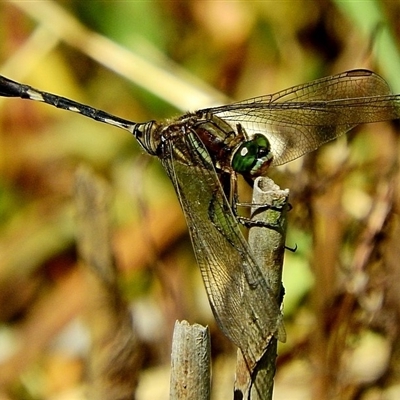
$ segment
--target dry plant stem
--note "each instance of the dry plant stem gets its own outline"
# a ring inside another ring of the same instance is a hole
[[[77,173],[75,187],[75,200],[77,211],[78,237],[78,246],[79,254],[86,268],[87,276],[89,305],[87,315],[87,321],[92,339],[92,347],[89,360],[91,381],[88,398],[96,400],[105,399],[133,399],[141,360],[137,336],[133,330],[131,316],[128,308],[121,297],[117,283],[117,275],[110,244],[109,209],[109,194],[104,184],[87,169],[81,168]]]
[[[175,324],[172,347],[171,364],[170,395],[170,400],[181,400],[185,399],[210,400],[211,375],[210,370],[210,340],[209,329],[198,324],[190,325],[187,321],[177,322]]]
[[[270,178],[258,178],[254,183],[253,204],[265,204],[269,207],[253,207],[252,212],[252,220],[265,222],[270,227],[252,227],[249,232],[249,245],[258,264],[263,267],[264,276],[279,303],[282,299],[282,272],[285,247],[286,223],[286,215],[288,207],[288,190],[281,190]],[[256,363],[254,368],[248,368],[251,364],[247,355],[238,350],[238,354],[236,370],[235,399],[267,400],[272,398],[277,350],[277,340],[273,335],[266,344],[266,351]]]
[[[42,26],[58,39],[79,50],[107,68],[124,77],[158,96],[183,111],[207,107],[213,104],[222,104],[229,100],[216,90],[192,75],[161,54],[155,54],[154,61],[150,62],[112,41],[106,37],[89,30],[54,1],[38,2],[33,3],[10,0],[9,2],[33,18]]]

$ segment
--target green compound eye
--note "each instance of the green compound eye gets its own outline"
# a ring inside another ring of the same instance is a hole
[[[232,169],[237,172],[243,174],[249,173],[252,175],[261,175],[267,162],[269,164],[272,159],[272,155],[270,151],[270,144],[268,140],[264,135],[256,134],[252,139],[241,144],[235,152],[232,158]]]

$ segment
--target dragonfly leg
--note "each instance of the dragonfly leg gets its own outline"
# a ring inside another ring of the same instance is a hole
[[[233,209],[235,215],[239,222],[243,225],[248,228],[255,227],[263,227],[277,230],[281,228],[280,221],[274,221],[273,218],[269,221],[264,221],[252,219],[244,216],[239,215],[237,211],[237,206],[249,207],[256,208],[256,212],[258,210],[263,211],[268,210],[275,211],[278,213],[282,212],[285,206],[268,204],[240,203],[236,203]]]
[[[247,217],[236,215],[237,220],[243,225],[247,228],[258,227],[262,227],[271,229],[276,230],[280,229],[280,224],[275,222],[269,222],[253,220]]]
[[[296,252],[298,247],[296,243],[295,243],[294,247],[289,247],[285,245],[285,249],[293,253],[295,253]]]

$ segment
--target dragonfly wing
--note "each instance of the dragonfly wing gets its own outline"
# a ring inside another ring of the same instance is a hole
[[[260,97],[209,110],[213,113],[234,126],[241,124],[249,135],[262,132],[269,140],[274,158],[271,165],[278,165],[286,163],[320,147],[324,143],[330,141],[345,133],[358,124],[395,119],[400,118],[400,96],[392,95],[389,87],[384,79],[370,71],[364,70],[354,70],[293,87],[268,96]]]
[[[272,107],[271,104],[283,103],[312,102],[316,102],[375,96],[384,96],[392,94],[390,87],[382,77],[371,71],[359,69],[348,71],[291,87],[271,94],[256,97],[217,107],[207,109],[214,114],[219,114],[224,112],[228,112],[233,114],[238,113],[243,116],[242,110],[245,109],[253,110],[259,108]]]
[[[204,282],[210,304],[215,317],[222,331],[246,354],[253,360],[257,360],[264,352],[271,334],[278,334],[282,326],[280,309],[264,277],[261,269],[254,260],[250,250],[242,234],[237,220],[232,211],[223,191],[207,150],[194,132],[190,131],[166,141],[161,160],[174,186],[186,218],[196,257]],[[181,154],[190,154],[190,160],[183,161]],[[179,153],[180,157],[174,157],[175,152]]]

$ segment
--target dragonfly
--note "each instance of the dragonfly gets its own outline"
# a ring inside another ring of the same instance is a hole
[[[400,95],[393,94],[385,80],[374,72],[363,69],[357,69],[305,83],[275,93],[216,107],[202,109],[160,122],[153,120],[141,123],[124,119],[72,100],[36,89],[0,76],[0,96],[15,97],[43,102],[64,110],[76,112],[95,120],[127,130],[134,136],[144,150],[151,155],[158,157],[172,182],[185,215],[194,250],[212,310],[221,331],[253,361],[258,360],[264,353],[271,335],[284,342],[285,336],[280,305],[253,256],[240,228],[240,220],[232,204],[236,199],[236,178],[240,173],[250,184],[257,176],[265,176],[269,168],[290,162],[347,132],[357,125],[400,118]]]

